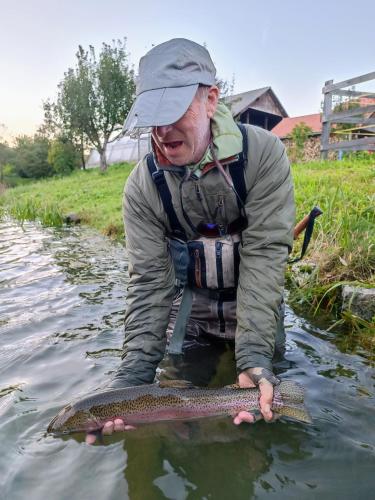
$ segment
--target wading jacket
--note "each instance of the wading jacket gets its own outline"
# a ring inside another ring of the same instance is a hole
[[[240,247],[239,281],[237,291],[237,327],[235,339],[235,352],[238,373],[252,367],[263,367],[271,369],[279,307],[283,291],[284,275],[288,254],[292,247],[295,212],[293,189],[289,164],[283,144],[271,133],[255,126],[246,125],[248,140],[248,162],[245,168],[245,179],[247,191],[245,209],[249,225],[242,233],[242,243]],[[166,332],[174,294],[174,270],[168,248],[169,221],[156,186],[151,176],[145,158],[133,170],[125,186],[123,206],[130,279],[128,288],[123,359],[113,385],[138,385],[153,382],[157,365],[162,360],[166,346]],[[174,209],[189,239],[195,236],[184,219],[181,208],[181,196],[184,209],[195,226],[207,218],[207,213],[214,214],[216,222],[225,226],[240,216],[236,196],[216,167],[199,177],[191,176],[183,185],[180,196],[179,188],[182,175],[173,169],[165,169],[165,175],[172,198]]]

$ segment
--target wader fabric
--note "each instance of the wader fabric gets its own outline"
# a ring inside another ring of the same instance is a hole
[[[245,208],[249,226],[242,232],[242,244],[240,250],[239,282],[237,290],[235,345],[236,364],[238,372],[254,367],[264,367],[271,370],[275,346],[275,333],[283,291],[285,267],[292,245],[295,210],[290,168],[283,144],[272,134],[258,127],[246,125],[248,137],[248,163],[245,173],[247,194]],[[129,177],[125,188],[123,210],[126,233],[126,243],[129,260],[129,281],[125,319],[125,334],[123,362],[112,385],[132,385],[152,382],[158,365],[164,356],[167,340],[166,332],[170,317],[174,295],[175,276],[168,245],[167,236],[171,229],[155,184],[143,159],[134,169]],[[213,168],[198,177],[193,175],[181,186],[182,205],[195,226],[201,221],[214,220],[220,224],[226,225],[240,215],[236,196],[217,169]],[[167,167],[165,173],[175,212],[189,239],[193,239],[195,235],[183,217],[180,200],[179,185],[185,168]]]

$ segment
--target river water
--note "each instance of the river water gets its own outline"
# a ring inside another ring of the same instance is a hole
[[[112,243],[87,228],[44,229],[32,222],[21,227],[7,219],[0,225],[0,498],[8,500],[139,499],[320,499],[366,499],[375,497],[375,429],[374,400],[375,372],[365,353],[342,353],[335,344],[335,336],[297,316],[287,307],[287,358],[276,369],[281,377],[296,380],[306,387],[306,402],[314,422],[308,425],[285,419],[272,424],[263,422],[235,427],[229,419],[208,420],[177,426],[172,423],[141,427],[134,431],[116,434],[93,446],[86,445],[81,434],[59,438],[46,434],[48,422],[69,400],[106,385],[118,365],[122,340],[127,277],[126,251],[121,245]],[[225,348],[210,385],[233,383],[233,354]]]

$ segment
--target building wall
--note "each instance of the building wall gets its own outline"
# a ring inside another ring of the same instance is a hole
[[[261,111],[279,116],[280,116],[282,119],[283,115],[279,107],[275,101],[274,101],[269,93],[265,93],[260,97],[253,103],[251,104],[251,108]]]

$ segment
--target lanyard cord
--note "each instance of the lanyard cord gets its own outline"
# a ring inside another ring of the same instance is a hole
[[[218,159],[215,152],[213,143],[211,141],[210,146],[210,150],[215,164],[218,170],[222,175],[228,184],[235,194],[240,203],[242,212],[243,212],[243,216],[246,217],[245,207],[241,198],[237,192],[236,190],[232,179],[225,170],[223,166],[219,160]]]

